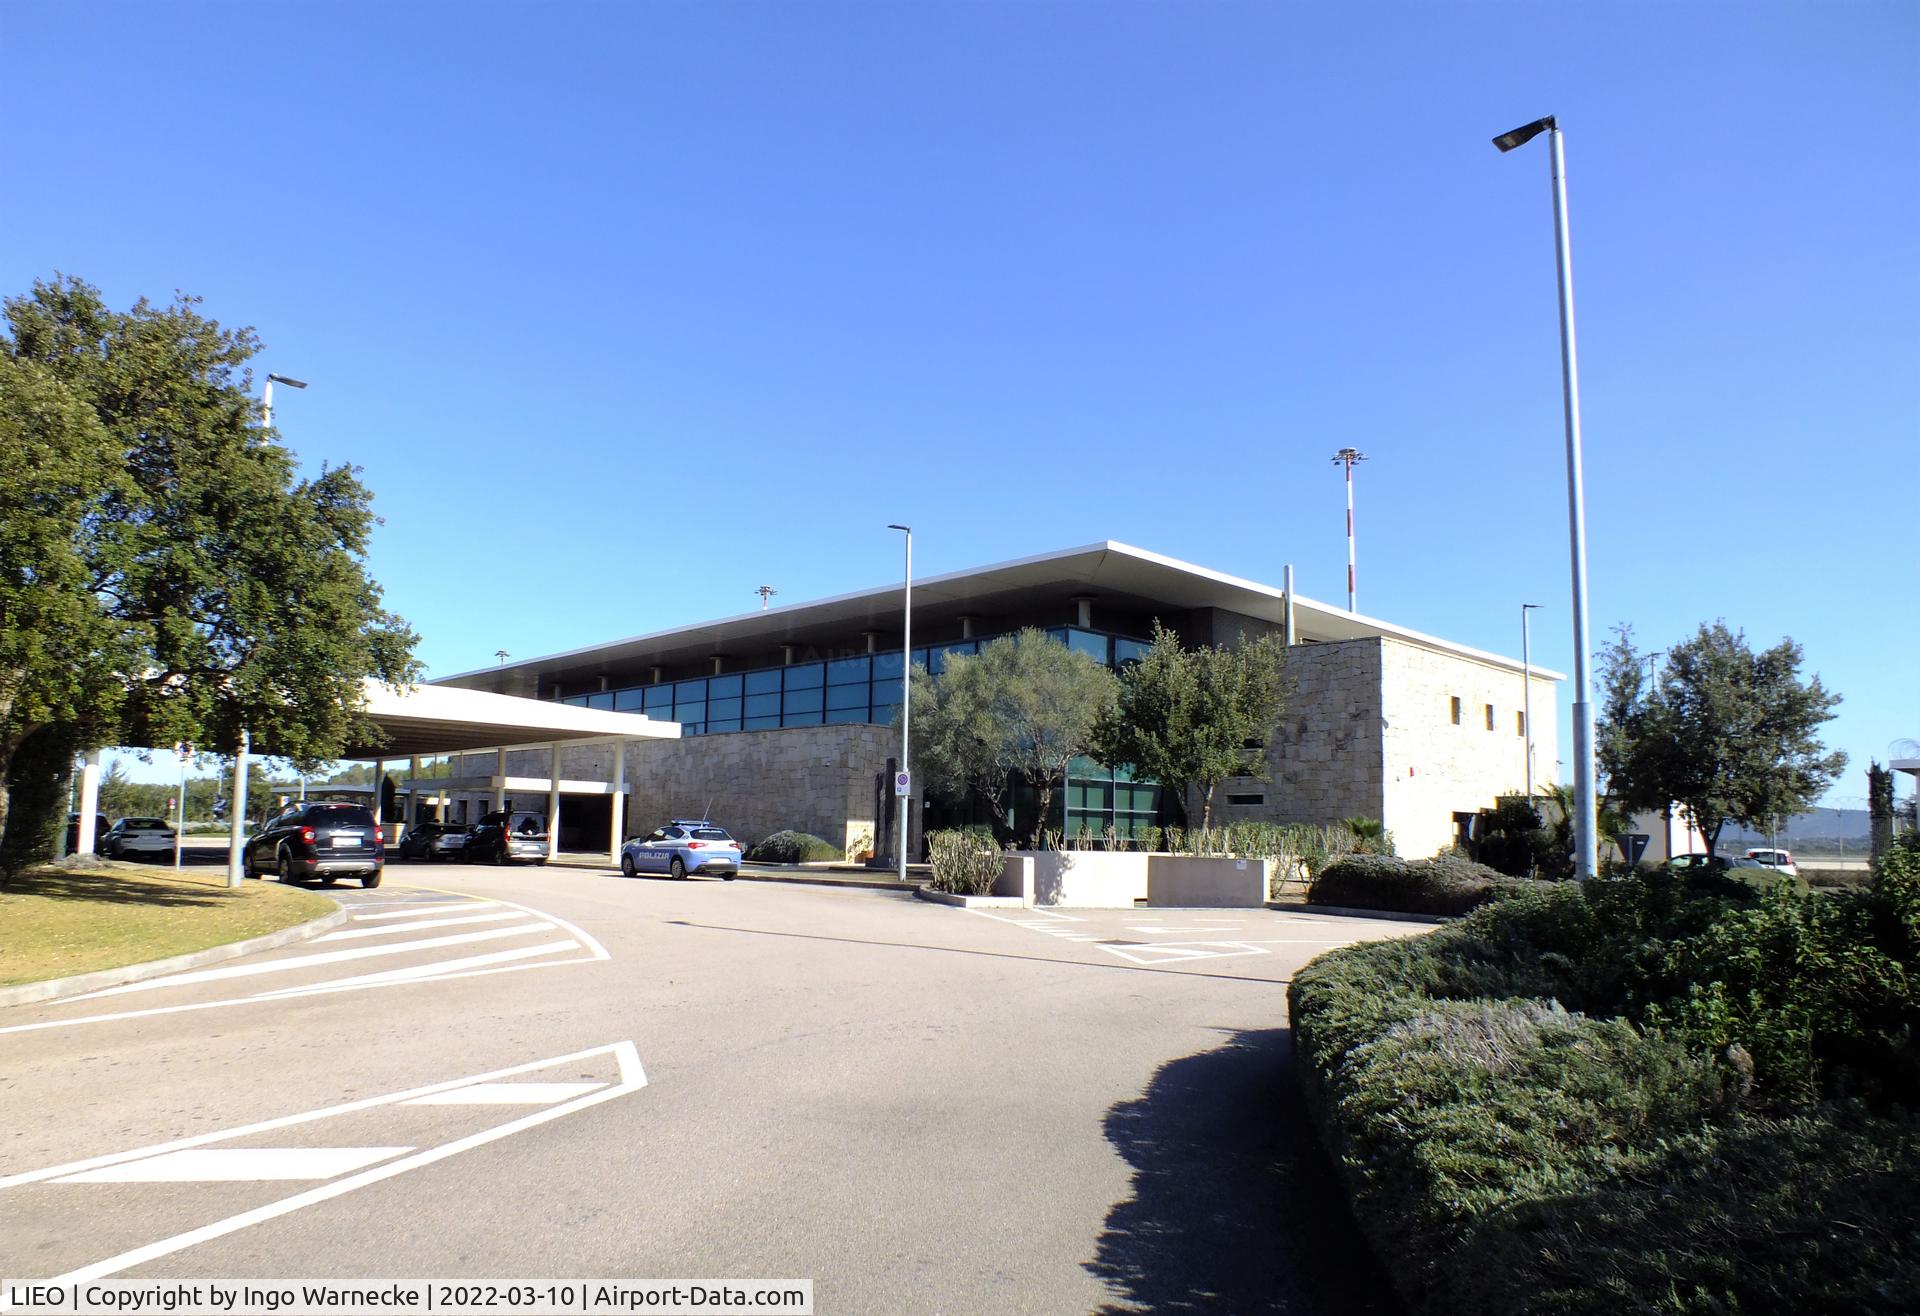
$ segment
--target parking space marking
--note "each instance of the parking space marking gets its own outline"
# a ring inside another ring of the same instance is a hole
[[[246,977],[427,949],[437,949],[552,929],[557,925],[550,922],[538,922],[507,928],[478,931],[383,945],[325,952],[283,959],[188,972],[126,984],[70,998],[75,1001],[93,1000],[172,987]]]
[[[124,1020],[351,990],[361,990],[604,961],[612,956],[595,938],[567,920],[506,900],[468,900],[451,891],[438,894],[455,897],[405,909],[353,915],[355,922],[446,913],[451,910],[487,911],[504,926],[486,931],[437,936],[228,965],[223,968],[176,973],[46,1003],[49,1009],[171,987],[234,982],[244,993],[211,1000],[51,1019],[0,1027],[0,1035]],[[314,969],[400,953],[430,956],[425,962],[394,969],[291,985],[255,985],[260,976],[290,969]],[[449,959],[433,957],[454,947],[535,933],[558,929],[565,937],[497,952]],[[396,923],[391,931],[407,935],[435,924],[431,921]],[[366,909],[393,902],[379,901],[348,905],[349,909]]]
[[[193,1149],[366,1110],[493,1083],[520,1075],[605,1056],[615,1063],[618,1081],[489,1127],[359,1171],[293,1195],[121,1253],[54,1278],[53,1283],[85,1283],[334,1198],[639,1090],[648,1080],[633,1042],[629,1040],[438,1083],[150,1146],[0,1178],[0,1191],[50,1181],[80,1192],[91,1182],[136,1182],[134,1165]],[[116,1179],[94,1177],[94,1171],[126,1166],[126,1176]],[[403,1149],[371,1148],[322,1150],[390,1155]]]
[[[411,1147],[383,1147],[207,1148],[183,1150],[66,1176],[50,1181],[59,1184],[116,1183],[240,1182],[252,1181],[329,1179],[411,1151]]]
[[[490,913],[445,917],[406,923],[392,923],[371,927],[350,929],[327,934],[314,939],[315,943],[332,942],[409,933],[430,928],[498,922],[526,917],[514,910]]]
[[[598,1083],[517,1083],[499,1082],[478,1084],[431,1095],[413,1098],[403,1104],[414,1106],[431,1105],[510,1104],[539,1105],[550,1104],[599,1089],[606,1085]]]

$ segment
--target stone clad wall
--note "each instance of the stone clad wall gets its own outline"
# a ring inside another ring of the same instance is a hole
[[[1525,742],[1516,719],[1523,702],[1522,676],[1518,671],[1385,638],[1382,647],[1385,700],[1385,756],[1390,767],[1384,816],[1404,857],[1428,856],[1454,842],[1454,813],[1473,813],[1492,806],[1499,795],[1522,792],[1525,778]],[[1557,778],[1557,681],[1535,677],[1532,687],[1536,787]],[[1461,699],[1461,721],[1452,723],[1451,699]],[[1487,729],[1485,709],[1494,705],[1494,729]]]
[[[677,740],[628,742],[626,769],[630,788],[628,832],[645,831],[667,817],[696,817],[702,812],[750,845],[778,830],[806,831],[845,847],[854,832],[874,833],[874,779],[898,752],[898,732],[883,726],[853,724],[725,733]]]
[[[1379,639],[1364,639],[1345,642],[1295,645],[1288,653],[1287,679],[1293,688],[1279,730],[1266,747],[1268,782],[1247,778],[1229,779],[1216,790],[1213,813],[1214,822],[1253,821],[1331,824],[1351,816],[1382,816],[1381,679]],[[1229,805],[1229,794],[1263,795],[1259,805]],[[1193,793],[1191,818],[1199,825],[1198,791]]]

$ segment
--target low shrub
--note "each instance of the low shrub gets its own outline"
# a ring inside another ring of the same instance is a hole
[[[839,860],[843,857],[841,848],[822,838],[811,834],[790,830],[784,830],[770,835],[749,849],[744,857],[747,861],[767,863],[795,863]]]
[[[1004,868],[1004,853],[994,839],[990,828],[969,828],[937,831],[927,834],[933,889],[954,894],[977,895],[988,894]]]
[[[1306,1100],[1375,1249],[1412,1305],[1422,1313],[1920,1311],[1920,992],[1920,855],[1888,857],[1868,894],[1810,895],[1653,873],[1579,884],[1538,884],[1426,936],[1356,946],[1320,958],[1296,976],[1288,997]]]
[[[1406,860],[1389,855],[1351,854],[1335,860],[1313,875],[1307,891],[1307,900],[1314,904],[1436,915],[1461,915],[1489,901],[1534,887],[1535,883],[1505,876],[1493,869],[1450,851],[1428,860]]]

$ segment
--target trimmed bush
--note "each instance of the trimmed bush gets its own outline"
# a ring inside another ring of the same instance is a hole
[[[1509,878],[1489,867],[1448,851],[1431,859],[1406,861],[1390,855],[1353,854],[1334,860],[1314,876],[1307,890],[1307,901],[1315,904],[1436,915],[1461,915],[1487,902],[1539,885],[1524,879]]]
[[[991,830],[982,826],[960,829],[936,831],[928,834],[927,840],[932,876],[931,886],[936,890],[953,894],[980,895],[988,894],[1004,868],[1004,853],[994,839]]]
[[[766,837],[751,848],[744,857],[747,861],[767,863],[794,863],[842,860],[842,848],[814,835],[790,830],[783,830]]]
[[[1425,936],[1353,947],[1320,958],[1297,976],[1288,997],[1306,1101],[1380,1258],[1419,1313],[1887,1312],[1920,1310],[1920,992],[1920,855],[1887,863],[1870,896],[1801,894],[1647,875],[1580,884],[1540,884]]]

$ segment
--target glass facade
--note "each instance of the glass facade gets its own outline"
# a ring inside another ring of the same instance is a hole
[[[565,697],[560,703],[641,714],[681,723],[683,736],[828,724],[890,724],[898,709],[903,687],[902,653],[898,650]],[[1110,825],[1122,837],[1136,837],[1159,820],[1161,787],[1083,758],[1075,760],[1054,821],[1072,838],[1084,829],[1101,838]],[[1119,667],[1142,657],[1149,646],[1142,640],[1085,629],[1060,627],[1045,631],[1048,637],[1109,667]],[[940,675],[951,656],[977,654],[994,636],[914,649],[913,663]]]

